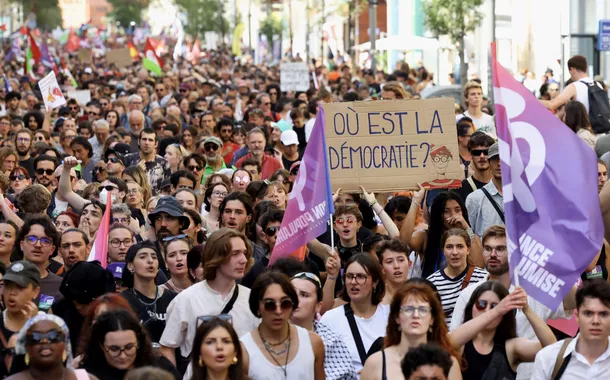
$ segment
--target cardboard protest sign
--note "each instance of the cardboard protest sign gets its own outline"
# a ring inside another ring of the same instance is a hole
[[[68,96],[69,98],[73,98],[80,104],[86,104],[91,101],[91,94],[90,90],[77,90],[75,91],[70,91],[68,92]]]
[[[289,62],[280,64],[280,85],[281,91],[307,91],[310,87],[310,82],[309,69],[305,62]]]
[[[91,59],[91,55],[92,51],[89,49],[79,49],[77,52],[77,56],[79,61],[84,62],[89,62]]]
[[[115,64],[119,68],[132,66],[133,60],[131,56],[130,50],[127,46],[126,48],[114,49],[107,51],[106,55],[106,59],[108,64]]]
[[[359,185],[364,186],[367,191],[386,192],[401,190],[418,189],[418,184],[435,188],[460,188],[465,173],[460,165],[453,99],[430,99],[423,100],[379,101],[324,104],[328,153],[332,191],[340,188],[345,192],[360,192]]]
[[[59,87],[57,80],[53,71],[51,71],[48,75],[41,79],[38,83],[45,106],[48,110],[56,108],[66,104],[67,103],[65,98]]]

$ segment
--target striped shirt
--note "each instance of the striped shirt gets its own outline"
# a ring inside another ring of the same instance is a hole
[[[430,281],[435,285],[440,295],[445,318],[448,325],[451,321],[451,319],[456,302],[462,289],[462,283],[468,271],[468,266],[461,274],[454,278],[450,278],[442,269],[435,272],[427,278]],[[471,277],[470,284],[474,284],[486,280],[488,272],[483,269],[476,267]]]

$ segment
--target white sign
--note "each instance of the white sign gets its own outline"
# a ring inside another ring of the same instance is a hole
[[[73,98],[80,104],[86,105],[87,103],[91,101],[91,94],[90,90],[78,90],[74,91],[70,91],[68,92],[68,96],[69,98]]]
[[[38,83],[46,109],[49,110],[59,107],[67,103],[65,98],[59,87],[57,80],[53,71],[50,72],[50,73],[38,82]]]
[[[280,85],[281,91],[307,91],[310,87],[309,68],[305,62],[292,62],[288,63],[280,63]]]

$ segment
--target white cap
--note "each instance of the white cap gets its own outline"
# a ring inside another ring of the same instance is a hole
[[[281,133],[281,137],[280,139],[283,145],[287,146],[296,144],[297,146],[299,143],[298,136],[294,130],[287,130]]]

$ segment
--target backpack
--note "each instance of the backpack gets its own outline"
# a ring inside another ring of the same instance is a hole
[[[594,132],[598,134],[606,133],[610,132],[610,107],[608,95],[603,89],[598,86],[597,82],[588,83],[581,81],[583,83],[588,87],[589,115],[590,123]]]

